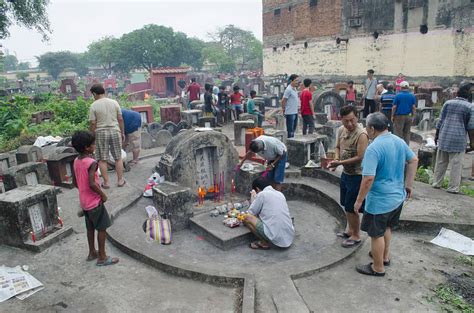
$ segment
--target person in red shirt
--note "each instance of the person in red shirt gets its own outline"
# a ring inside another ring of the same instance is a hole
[[[353,85],[355,83],[351,80],[347,82],[348,86],[346,93],[345,101],[346,105],[355,105],[357,92]]]
[[[188,109],[191,109],[191,102],[200,99],[200,95],[201,87],[196,81],[196,78],[192,78],[191,80],[191,84],[188,86],[187,91],[189,99],[188,105]]]
[[[234,117],[235,120],[239,120],[239,117],[242,112],[242,95],[240,92],[240,87],[236,85],[233,88],[234,93],[230,95],[230,100]]]
[[[304,88],[300,95],[301,111],[303,122],[303,126],[302,131],[303,135],[306,135],[308,129],[308,134],[313,134],[315,129],[314,118],[314,109],[311,103],[312,101],[312,93],[311,91],[312,83],[311,79],[306,78],[303,82]]]

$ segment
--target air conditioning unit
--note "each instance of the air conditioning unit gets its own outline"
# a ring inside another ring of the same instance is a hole
[[[350,27],[358,27],[362,26],[362,19],[360,18],[353,18],[348,20],[349,26]]]

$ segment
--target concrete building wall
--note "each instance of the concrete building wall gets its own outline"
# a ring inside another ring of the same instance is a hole
[[[368,68],[373,68],[379,77],[392,77],[401,72],[410,77],[449,81],[474,77],[474,3],[469,0],[377,0],[317,1],[317,6],[309,9],[309,1],[264,0],[263,22],[264,26],[264,74],[268,76],[293,72],[312,77],[322,76],[328,79],[334,78],[363,76]],[[316,17],[326,25],[321,28],[310,21]],[[280,8],[281,17],[275,17],[273,11]],[[336,44],[337,37],[350,41]],[[421,29],[426,26],[428,32],[422,35]],[[288,6],[292,7],[291,11],[285,10]],[[324,18],[324,11],[330,16]]]

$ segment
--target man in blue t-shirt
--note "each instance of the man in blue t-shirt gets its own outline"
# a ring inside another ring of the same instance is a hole
[[[414,118],[416,114],[416,97],[410,91],[408,82],[405,81],[400,83],[401,92],[396,95],[393,102],[392,111],[392,119],[394,134],[403,139],[409,146],[410,138],[410,129]]]
[[[298,95],[297,87],[299,86],[300,82],[299,76],[293,73],[289,78],[289,84],[286,89],[283,96],[282,103],[282,112],[286,118],[287,134],[287,138],[293,138],[297,127],[298,112],[300,105],[300,99]]]
[[[413,183],[418,163],[418,159],[405,142],[396,136],[388,132],[388,120],[384,114],[378,112],[368,115],[367,120],[367,134],[373,141],[366,150],[362,164],[362,181],[358,196],[354,206],[354,212],[359,211],[365,198],[365,210],[361,225],[361,230],[366,231],[371,238],[371,250],[370,255],[373,259],[373,263],[356,266],[358,273],[375,276],[385,276],[384,266],[388,266],[390,262],[389,250],[391,237],[391,228],[397,226],[404,201],[411,196]],[[405,178],[405,166],[408,162],[407,170]]]
[[[141,145],[141,128],[142,122],[140,113],[131,110],[125,109],[121,109],[124,123],[124,129],[125,137],[124,148],[128,151],[132,151],[133,155],[133,160],[128,163],[134,165],[138,163]]]
[[[387,117],[389,121],[389,125],[388,130],[393,133],[393,126],[391,121],[392,119],[392,109],[394,100],[396,96],[396,93],[395,93],[393,84],[388,84],[387,87],[387,91],[381,95],[380,102],[380,111]]]

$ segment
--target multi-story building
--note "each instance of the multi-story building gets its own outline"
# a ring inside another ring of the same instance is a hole
[[[474,0],[263,0],[264,75],[269,76],[287,73],[297,73],[302,75],[330,80],[337,80],[361,77],[371,68],[375,69],[377,77],[394,77],[400,72],[411,79],[432,80],[448,83],[474,77]]]

